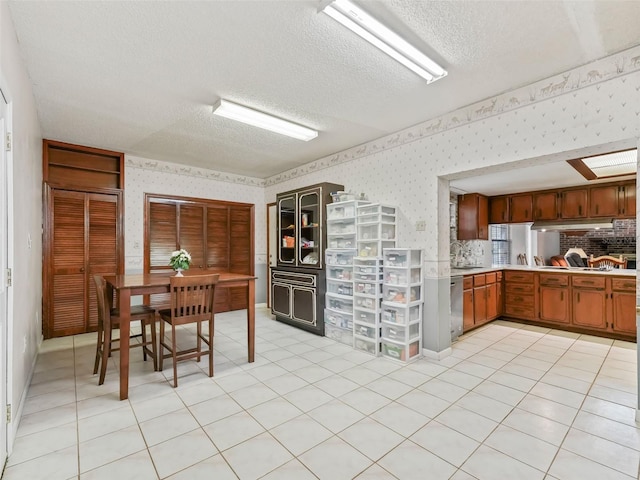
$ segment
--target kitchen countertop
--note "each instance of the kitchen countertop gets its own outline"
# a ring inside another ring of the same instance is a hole
[[[623,276],[636,277],[636,269],[614,269],[606,271],[604,270],[590,269],[583,267],[563,267],[541,266],[513,265],[500,265],[489,267],[477,267],[455,268],[451,268],[451,276],[460,276],[477,274],[503,270],[531,271],[532,272],[553,272],[560,273],[597,275],[618,276]]]

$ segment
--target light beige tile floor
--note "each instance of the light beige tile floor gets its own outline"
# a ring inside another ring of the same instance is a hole
[[[4,480],[131,479],[319,479],[488,479],[512,480],[537,479],[580,480],[637,479],[639,474],[640,427],[635,421],[637,382],[635,344],[498,321],[462,337],[453,347],[453,354],[440,362],[425,359],[406,365],[361,353],[327,338],[319,337],[274,321],[264,308],[256,314],[256,363],[246,363],[246,328],[243,311],[216,316],[215,378],[205,376],[206,363],[184,362],[179,364],[179,388],[173,389],[168,381],[173,371],[153,372],[152,362],[143,362],[139,350],[132,350],[130,399],[118,401],[118,355],[113,354],[104,386],[97,386],[97,376],[92,375],[95,334],[44,341],[39,357],[12,455],[3,476]],[[194,337],[191,330],[183,329],[179,339],[183,345]]]

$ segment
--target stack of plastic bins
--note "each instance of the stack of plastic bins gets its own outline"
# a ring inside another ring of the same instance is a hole
[[[395,248],[396,249],[384,249],[382,319],[382,354],[390,358],[405,362],[413,360],[421,356],[422,348],[422,326],[424,295],[423,278],[423,265],[422,250]]]
[[[377,356],[380,352],[381,326],[380,319],[383,281],[382,258],[356,257],[354,261],[354,309],[353,322],[354,348]]]
[[[369,203],[362,201],[346,201],[327,204],[327,248],[325,252],[326,267],[325,318],[325,335],[352,346],[353,338],[353,259],[356,253],[356,245],[357,233],[356,222],[357,206]]]
[[[382,258],[383,248],[392,248],[396,246],[396,208],[391,206],[375,203],[358,207],[358,223],[357,248],[359,257],[375,257]]]
[[[327,286],[325,294],[325,336],[332,338],[342,343],[352,345],[353,337],[353,261],[355,254],[355,249],[348,250],[327,250],[325,254],[326,268],[326,278]]]

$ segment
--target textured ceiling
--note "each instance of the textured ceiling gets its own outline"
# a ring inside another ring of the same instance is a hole
[[[564,71],[640,43],[640,1],[436,1],[398,0],[361,2],[364,8],[436,59],[448,70],[449,76],[430,85],[317,10],[317,1],[36,1],[8,1],[22,52],[31,78],[44,137],[227,172],[263,178],[402,129],[494,95]],[[211,115],[212,104],[221,97],[321,130],[318,138],[306,143]]]

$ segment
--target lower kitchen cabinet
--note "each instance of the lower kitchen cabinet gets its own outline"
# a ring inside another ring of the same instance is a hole
[[[540,320],[563,324],[569,324],[571,320],[570,313],[569,277],[567,274],[548,274],[539,274],[539,314]]]
[[[524,320],[537,320],[536,301],[536,287],[535,285],[536,279],[533,272],[515,271],[505,271],[505,290],[504,315],[514,318]]]
[[[612,315],[611,328],[617,333],[636,335],[636,315],[635,311],[636,303],[636,282],[634,278],[626,279],[614,278],[612,281],[612,291],[611,295],[612,303]]]
[[[600,329],[607,329],[607,305],[606,278],[593,275],[586,276],[573,275],[572,280],[572,324],[576,326]]]
[[[501,309],[498,302],[502,299],[498,294],[497,272],[490,272],[490,273],[465,276],[463,280],[463,328],[465,332],[484,324],[497,318]]]

